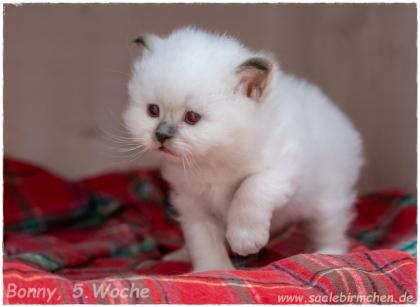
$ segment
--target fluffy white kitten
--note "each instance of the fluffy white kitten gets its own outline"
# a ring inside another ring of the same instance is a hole
[[[137,38],[136,43],[144,48],[142,56],[136,60],[129,86],[130,102],[124,118],[132,134],[146,150],[154,151],[162,157],[162,174],[172,187],[171,200],[179,213],[187,249],[195,271],[233,268],[226,247],[226,240],[235,254],[246,255],[256,253],[268,242],[270,233],[290,222],[307,221],[308,233],[319,253],[345,253],[349,245],[345,233],[352,216],[351,208],[355,198],[354,187],[363,161],[361,138],[347,117],[315,86],[290,76],[281,71],[271,55],[252,51],[241,45],[236,39],[223,35],[215,35],[189,27],[174,32],[165,38],[149,35]],[[182,250],[168,257],[173,259],[183,256],[186,252]]]

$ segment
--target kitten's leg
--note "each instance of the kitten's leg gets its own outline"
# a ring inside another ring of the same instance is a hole
[[[194,271],[223,270],[226,269],[233,269],[233,266],[229,258],[226,248],[224,234],[224,228],[215,221],[213,217],[209,215],[208,217],[200,216],[201,217],[196,216],[184,219],[181,223],[185,239],[189,254],[192,260]]]
[[[244,256],[250,254],[257,253],[262,247],[266,245],[269,239],[270,225],[271,220],[274,209],[283,206],[289,199],[293,191],[291,181],[283,179],[277,172],[266,172],[257,174],[245,179],[240,186],[235,194],[228,212],[226,236],[232,250],[238,254]]]
[[[189,255],[192,261],[194,271],[222,270],[234,268],[229,258],[226,247],[224,234],[225,228],[210,214],[201,206],[200,201],[195,201],[185,197],[177,197],[174,203],[179,202],[178,208],[180,215],[180,221]]]
[[[165,255],[162,259],[164,261],[170,261],[185,262],[189,262],[190,260],[190,258],[186,246],[183,246],[183,247],[179,249],[169,253]]]
[[[326,254],[343,254],[347,252],[349,247],[349,238],[345,235],[349,225],[353,217],[352,211],[350,209],[354,199],[354,195],[351,194],[340,199],[331,200],[325,203],[322,207],[323,209],[317,215],[313,217],[308,226],[308,234],[311,241],[315,244],[316,252]]]

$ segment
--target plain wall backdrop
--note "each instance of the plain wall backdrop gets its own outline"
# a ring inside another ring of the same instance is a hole
[[[4,141],[6,155],[34,162],[70,179],[86,177],[112,169],[141,165],[152,167],[155,163],[150,156],[130,162],[130,156],[117,154],[114,148],[119,146],[107,134],[118,135],[122,127],[118,119],[127,102],[126,85],[133,59],[137,52],[131,41],[140,34],[150,32],[164,35],[176,28],[186,25],[194,25],[235,36],[251,48],[271,50],[275,53],[281,65],[286,71],[316,83],[348,114],[363,135],[367,162],[360,183],[361,191],[369,191],[388,188],[403,188],[412,192],[416,190],[416,4],[175,4],[85,4],[26,4],[17,6],[6,4],[4,19]]]

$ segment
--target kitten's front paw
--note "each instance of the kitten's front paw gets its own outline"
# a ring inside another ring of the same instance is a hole
[[[347,249],[340,248],[336,248],[332,247],[333,248],[324,248],[316,250],[315,254],[316,253],[330,255],[341,255],[347,253]]]
[[[187,250],[186,247],[184,247],[169,253],[165,255],[162,259],[164,261],[170,261],[185,262],[189,262],[190,260],[190,258]]]
[[[326,245],[323,246],[318,248],[316,251],[316,253],[333,255],[339,255],[347,253],[349,249],[349,246],[348,241],[344,240],[339,243]]]
[[[252,228],[240,227],[228,227],[228,230],[226,236],[230,246],[233,251],[238,254],[242,256],[246,256],[250,254],[254,254],[259,252],[267,243],[269,239],[269,232],[268,230]]]
[[[199,272],[212,271],[231,270],[235,269],[233,265],[229,262],[224,262],[226,263],[209,263],[198,265],[193,266],[193,268],[192,272]]]

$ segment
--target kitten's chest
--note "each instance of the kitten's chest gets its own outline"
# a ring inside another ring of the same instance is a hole
[[[203,200],[202,205],[207,206],[211,213],[224,220],[228,209],[232,200],[235,190],[235,185],[229,182],[224,181],[222,182],[213,182],[209,180],[196,180],[193,188],[195,192],[199,197],[199,198]]]
[[[231,185],[211,185],[206,189],[205,196],[208,200],[208,202],[211,212],[215,215],[224,220],[227,214],[227,211],[231,203],[234,193],[235,188]]]
[[[189,174],[189,176],[182,172],[178,173],[170,172],[167,177],[167,179],[176,190],[180,193],[184,193],[195,196],[194,198],[200,199],[200,205],[205,207],[213,214],[224,219],[225,216],[234,194],[237,187],[235,181],[229,178],[225,178],[222,180],[208,174],[200,174],[196,176]]]

